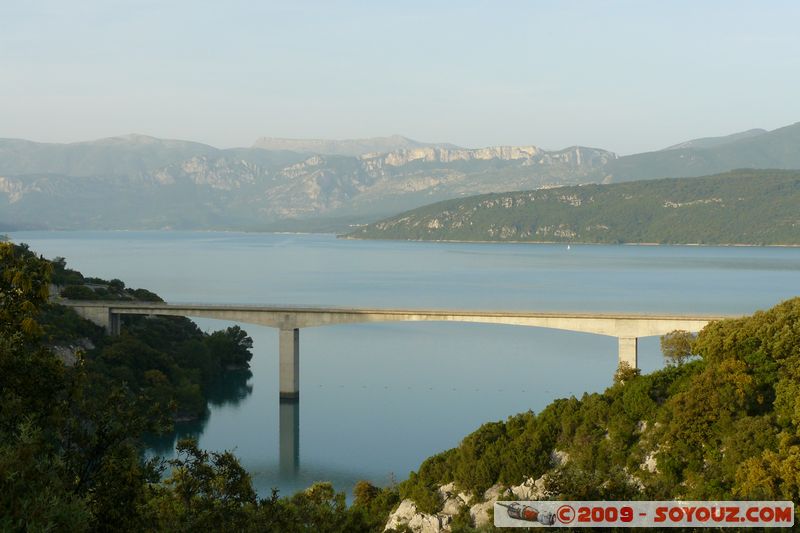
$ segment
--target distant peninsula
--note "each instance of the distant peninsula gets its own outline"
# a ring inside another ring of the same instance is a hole
[[[706,177],[647,180],[604,185],[582,185],[514,192],[485,194],[435,203],[361,227],[342,237],[358,239],[387,239],[437,241],[603,243],[746,245],[800,245],[800,170],[754,170],[744,169]]]

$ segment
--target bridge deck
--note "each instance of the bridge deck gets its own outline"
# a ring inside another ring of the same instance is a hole
[[[96,302],[70,302],[66,305],[83,309],[87,312],[109,313],[115,316],[124,314],[173,315],[220,319],[287,329],[301,328],[340,324],[372,322],[413,321],[473,322],[541,327],[606,335],[626,338],[661,335],[674,330],[698,331],[709,322],[732,317],[704,315],[668,315],[621,313],[512,311],[433,309],[400,309],[316,306],[192,304],[100,301]]]
[[[272,304],[268,305],[250,304],[165,303],[155,302],[96,301],[62,301],[61,304],[74,307],[96,307],[109,308],[114,312],[125,313],[129,311],[136,314],[142,311],[158,310],[181,311],[252,311],[274,313],[315,313],[360,314],[413,315],[449,316],[455,315],[462,316],[533,317],[569,318],[594,318],[664,320],[703,320],[707,321],[740,318],[736,315],[674,314],[659,314],[620,312],[581,312],[559,311],[491,310],[431,308],[394,308],[346,307]]]
[[[105,301],[62,301],[84,317],[104,326],[110,334],[119,333],[119,316],[125,314],[187,316],[199,318],[210,318],[262,325],[279,328],[279,367],[280,397],[286,399],[298,398],[299,391],[299,328],[352,323],[399,321],[434,321],[487,323],[539,327],[598,334],[619,337],[619,362],[638,367],[637,342],[638,337],[662,335],[675,330],[698,331],[712,321],[734,317],[699,315],[657,315],[622,313],[588,313],[427,309],[391,309],[350,307],[229,305],[209,304],[181,304]]]

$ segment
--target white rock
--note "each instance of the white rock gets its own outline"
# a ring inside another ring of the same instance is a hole
[[[390,516],[383,530],[396,529],[406,524],[409,529],[415,533],[440,533],[449,531],[450,517],[434,515],[419,512],[413,501],[406,498]]]
[[[479,528],[489,524],[491,520],[489,512],[494,507],[494,502],[483,502],[481,503],[477,503],[470,507],[470,516],[476,528]]]
[[[629,484],[637,488],[641,492],[646,488],[642,480],[626,471],[626,477]]]
[[[568,453],[564,451],[556,450],[555,449],[550,453],[550,458],[553,465],[557,467],[562,466],[568,462],[570,458]]]
[[[445,500],[440,514],[443,514],[451,517],[457,515],[465,504],[459,497],[454,496]]]
[[[496,484],[491,487],[485,491],[483,497],[485,501],[491,500],[496,502],[502,496],[508,496],[508,491],[502,484]]]
[[[449,483],[441,486],[437,490],[442,500],[445,500],[451,496],[456,490],[454,481]]]
[[[467,505],[470,503],[473,498],[472,494],[461,492],[459,494],[458,492],[458,497]]]
[[[74,366],[78,360],[78,354],[83,351],[83,350],[74,346],[51,346],[51,350],[53,353],[65,366],[70,367]]]
[[[77,341],[77,345],[85,350],[91,350],[95,348],[95,346],[89,338],[82,338]]]
[[[470,508],[470,515],[476,528],[479,528],[489,524],[491,522],[490,511],[494,508],[494,503],[503,497],[511,496],[510,492],[501,485],[497,484],[486,490],[484,494],[484,502],[474,504]]]
[[[645,458],[644,462],[640,464],[640,468],[647,471],[651,473],[658,473],[656,454],[659,453],[655,450],[649,453]]]
[[[549,494],[546,489],[545,485],[547,478],[546,474],[537,479],[529,478],[519,485],[511,487],[511,491],[515,498],[519,500],[539,500],[547,498]]]
[[[437,491],[443,503],[441,514],[452,516],[458,514],[462,507],[468,504],[472,497],[465,493],[456,493],[456,487],[454,482],[438,487]]]

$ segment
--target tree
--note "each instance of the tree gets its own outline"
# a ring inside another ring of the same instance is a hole
[[[253,340],[247,333],[238,326],[232,326],[224,330],[216,331],[208,336],[206,343],[211,350],[213,356],[219,363],[223,369],[230,368],[247,368],[252,357]]]
[[[6,243],[0,243],[0,429],[15,434],[20,424],[28,420],[47,428],[49,418],[53,418],[57,408],[56,399],[66,387],[63,365],[49,352],[38,346],[43,331],[37,320],[40,308],[47,302],[50,267],[46,260],[38,258],[24,247],[19,247]]]
[[[172,474],[163,485],[154,487],[154,494],[149,503],[155,513],[159,529],[171,531],[243,531],[251,519],[257,503],[256,496],[249,475],[231,452],[209,453],[198,448],[196,441],[182,438],[177,445],[177,458],[169,462],[173,468]]]
[[[52,268],[49,262],[42,258],[38,258],[25,247],[13,245],[9,243],[0,243],[0,334],[8,337],[20,333],[29,341],[35,338],[42,332],[36,320],[40,307],[46,303],[49,295],[49,284]]]
[[[58,453],[59,426],[63,418],[63,401],[69,386],[63,366],[52,354],[39,345],[42,330],[37,321],[39,310],[47,302],[50,267],[48,261],[37,257],[23,246],[0,242],[0,530],[48,530],[55,529],[80,531],[88,528],[90,513],[85,502],[71,492],[68,471]]]
[[[142,431],[156,429],[149,421],[156,420],[124,387],[89,378],[82,358],[72,367],[67,367],[44,345],[38,320],[46,304],[51,271],[49,262],[34,255],[25,248],[2,243],[0,254],[0,529],[59,530],[137,530],[145,526],[141,514],[147,482],[156,480],[153,469],[140,459]]]
[[[633,379],[641,375],[641,370],[633,367],[626,361],[621,361],[614,375],[613,380],[615,384],[624,384]]]
[[[660,341],[661,349],[663,355],[669,364],[678,366],[683,364],[690,357],[694,354],[694,344],[698,335],[682,330],[676,330],[662,336]]]

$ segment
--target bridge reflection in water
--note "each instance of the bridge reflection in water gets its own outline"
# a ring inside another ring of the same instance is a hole
[[[299,470],[299,450],[300,446],[299,425],[300,408],[299,405],[299,398],[292,399],[279,399],[279,453],[280,477],[284,479],[293,479],[297,474]]]

